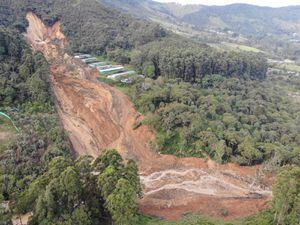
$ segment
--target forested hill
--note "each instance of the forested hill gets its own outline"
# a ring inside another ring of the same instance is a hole
[[[232,4],[234,5],[203,7],[197,11],[183,16],[182,21],[196,26],[200,28],[228,29],[235,32],[246,35],[255,35],[255,36],[267,34],[274,34],[276,35],[297,33],[300,27],[300,6],[278,8],[262,7],[244,4]]]
[[[105,53],[107,49],[114,48],[130,49],[136,46],[144,44],[161,38],[167,36],[166,31],[157,24],[152,23],[125,15],[119,12],[105,7],[96,0],[67,0],[63,1],[57,0],[47,0],[43,1],[33,0],[26,0],[22,1],[7,1],[0,5],[0,25],[7,26],[12,26],[17,28],[23,32],[27,24],[25,17],[27,11],[32,11],[39,15],[48,26],[59,20],[63,23],[63,32],[68,38],[71,48],[79,51],[92,52],[100,54]]]
[[[201,46],[188,40],[170,38],[162,41],[150,43],[139,48],[132,53],[131,63],[144,74],[150,77],[155,78],[162,76],[170,79],[174,79],[178,78],[184,81],[200,82],[202,84],[203,77],[218,74],[227,77],[233,77],[257,79],[263,79],[266,77],[267,67],[267,60],[262,56],[257,54],[232,52],[224,52],[215,50],[209,47]]]
[[[129,13],[165,22],[178,23],[183,23],[193,25],[197,28],[201,29],[230,30],[240,34],[249,35],[256,35],[254,36],[269,34],[292,34],[298,32],[300,25],[300,7],[296,6],[279,8],[262,7],[244,4],[236,4],[224,6],[185,5],[183,5],[172,3],[160,3],[150,0],[141,0],[143,1],[129,0],[124,1],[122,0],[100,0],[104,3],[110,6],[121,9]]]

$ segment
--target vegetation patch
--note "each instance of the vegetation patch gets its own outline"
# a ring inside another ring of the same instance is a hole
[[[213,46],[215,46],[225,50],[234,51],[243,51],[250,52],[259,53],[263,52],[259,49],[245,45],[238,44],[225,42],[220,43],[222,44],[213,44]]]
[[[296,64],[281,64],[275,67],[278,67],[276,68],[282,69],[288,71],[292,71],[300,73],[300,66]]]
[[[224,221],[206,217],[205,216],[195,215],[188,214],[183,216],[179,221],[168,221],[160,220],[156,218],[148,217],[144,216],[140,216],[137,225],[259,225],[257,224],[264,225],[274,225],[274,219],[273,214],[271,210],[267,210],[262,212],[257,215],[251,217],[238,220],[230,221],[226,222]]]
[[[201,83],[204,77],[216,74],[226,77],[234,77],[256,79],[264,79],[266,75],[268,65],[266,60],[262,55],[249,52],[218,51],[210,47],[197,44],[189,40],[170,38],[162,41],[158,41],[150,43],[139,48],[132,53],[131,62],[137,68],[139,72],[151,78],[155,79],[161,76],[170,79],[176,79],[188,82],[199,82]]]
[[[14,127],[12,126],[11,121],[8,120],[0,117],[0,155],[7,149],[10,143],[14,142],[14,141],[16,137],[16,131]]]
[[[274,87],[274,83],[268,79],[264,81],[246,80],[234,78],[226,79],[218,75],[206,77],[201,84],[179,83],[161,78],[154,80],[147,79],[142,83],[134,84],[131,97],[140,111],[147,115],[145,123],[154,126],[157,131],[156,141],[153,145],[157,151],[167,154],[174,154],[181,157],[193,156],[200,157],[209,157],[214,159],[218,162],[234,162],[244,165],[252,165],[261,163],[266,161],[276,167],[284,164],[293,163],[300,165],[297,157],[300,141],[298,122],[299,118],[300,107],[296,105],[289,99],[285,90],[278,87]],[[149,86],[148,91],[143,88]]]

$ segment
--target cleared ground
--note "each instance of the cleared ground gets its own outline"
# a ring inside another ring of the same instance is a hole
[[[231,51],[245,51],[257,53],[263,52],[261,50],[256,48],[244,45],[232,43],[224,42],[220,43],[222,44],[209,44],[213,47],[220,49]]]

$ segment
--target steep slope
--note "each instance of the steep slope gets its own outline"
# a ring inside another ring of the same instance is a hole
[[[174,3],[162,3],[150,0],[99,0],[102,4],[112,8],[118,9],[132,15],[138,17],[151,19],[155,21],[165,22],[176,23],[180,22],[179,19],[186,15],[199,11],[204,6],[200,5],[182,5]]]
[[[139,167],[145,195],[140,204],[141,212],[170,219],[178,219],[182,213],[191,212],[204,214],[229,219],[242,217],[254,214],[266,207],[271,197],[270,188],[258,181],[264,178],[259,176],[259,167],[241,167],[232,164],[224,165],[216,165],[212,162],[194,158],[179,159],[173,156],[165,155],[160,155],[152,151],[148,144],[154,137],[154,132],[148,126],[141,126],[137,129],[133,129],[134,125],[142,118],[134,108],[128,97],[114,88],[102,83],[98,83],[95,79],[98,75],[97,71],[91,70],[64,52],[67,40],[60,30],[60,23],[56,22],[52,27],[46,27],[34,13],[27,13],[29,24],[25,37],[33,49],[42,51],[50,64],[52,75],[51,80],[56,99],[56,105],[63,125],[67,132],[72,143],[76,155],[87,155],[98,156],[104,148],[117,148],[123,157],[136,159]]]
[[[27,11],[31,11],[40,16],[46,25],[53,25],[58,19],[63,23],[62,30],[68,39],[70,48],[75,51],[88,52],[93,52],[99,54],[104,54],[108,51],[118,48],[129,50],[136,47],[164,37],[167,35],[165,30],[161,28],[158,24],[152,23],[143,19],[135,18],[105,6],[96,0],[67,0],[63,1],[57,0],[46,0],[42,1],[36,0],[25,0],[21,1],[13,0],[1,2],[0,11],[0,26],[8,26],[17,28],[23,32],[27,26],[25,15]]]
[[[134,15],[135,17],[140,18],[149,19],[156,22],[160,23],[168,28],[179,25],[183,25],[181,18],[192,13],[198,12],[203,6],[201,5],[188,5],[184,6],[179,4],[173,3],[162,3],[150,0],[140,0],[142,1],[134,0],[125,0],[127,1],[121,0],[98,0],[105,6],[119,10],[128,14]]]
[[[144,148],[141,143],[145,143],[152,138],[152,132],[147,130],[143,126],[135,131],[132,128],[136,122],[138,116],[129,100],[119,92],[107,85],[101,84],[90,80],[95,72],[88,70],[81,65],[66,54],[64,54],[62,48],[65,44],[65,37],[60,31],[60,22],[55,23],[51,28],[45,27],[37,17],[33,13],[29,13],[27,17],[31,23],[27,30],[26,39],[37,49],[41,50],[49,60],[53,66],[50,67],[53,74],[52,80],[55,94],[57,98],[59,112],[66,129],[70,132],[70,137],[75,149],[78,154],[88,154],[95,157],[100,154],[99,149],[114,147],[126,150],[128,145],[138,146],[138,150]],[[52,44],[52,40],[60,40],[60,45]],[[126,128],[131,132],[133,133],[126,133]],[[125,139],[130,138],[130,143]],[[90,119],[79,119],[85,117]]]
[[[100,0],[102,3],[114,8],[118,8],[128,13],[133,14],[140,17],[149,18],[153,18],[162,17],[171,19],[173,16],[168,9],[165,4],[160,3],[158,2],[146,0],[111,0]]]
[[[182,5],[174,3],[162,3],[150,0],[139,0],[141,1],[135,0],[98,0],[103,4],[113,8],[120,9],[125,12],[134,15],[138,17],[149,18],[155,20],[163,20],[171,22],[179,22],[178,19],[184,16],[198,11],[205,6],[199,5],[193,4],[195,5]]]

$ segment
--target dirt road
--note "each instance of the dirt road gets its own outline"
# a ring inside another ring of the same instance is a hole
[[[99,75],[97,71],[88,68],[64,52],[64,47],[68,42],[60,30],[60,22],[55,23],[52,27],[45,27],[41,20],[32,13],[27,13],[29,24],[25,37],[33,49],[42,51],[50,64],[52,74],[51,81],[57,104],[57,108],[63,125],[73,145],[74,151],[78,156],[87,154],[96,157],[106,148],[116,148],[124,158],[131,158],[137,161],[141,174],[141,178],[144,188],[144,197],[140,202],[140,210],[144,213],[170,219],[178,219],[184,213],[189,212],[202,214],[230,219],[248,216],[256,213],[266,207],[271,197],[271,192],[269,188],[258,183],[256,174],[259,167],[240,167],[233,164],[217,165],[211,161],[206,161],[202,159],[191,158],[179,159],[173,156],[159,154],[150,149],[149,142],[155,138],[155,133],[150,127],[140,126],[137,130],[132,127],[144,118],[137,112],[127,96],[111,86],[98,82],[95,78]]]

